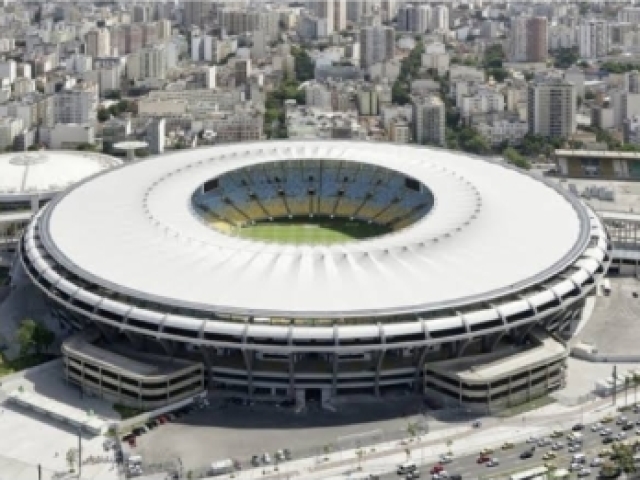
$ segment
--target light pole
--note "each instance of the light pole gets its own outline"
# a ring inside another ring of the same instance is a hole
[[[82,434],[81,427],[79,427],[78,430],[78,478],[81,479],[82,471]]]

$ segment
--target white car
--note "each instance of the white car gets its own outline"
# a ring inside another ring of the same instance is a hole
[[[603,425],[599,422],[597,423],[596,423],[591,426],[591,430],[592,432],[596,432],[600,431],[603,427]]]
[[[612,430],[609,428],[602,428],[604,429],[600,430],[600,435],[603,436],[607,436],[612,434]]]
[[[263,452],[262,459],[263,463],[268,464],[272,463],[271,462],[271,458],[269,454],[265,452],[264,454]]]
[[[442,454],[440,457],[440,463],[451,463],[453,460],[453,455],[449,454]]]
[[[581,464],[577,463],[571,463],[568,470],[572,472],[581,470],[583,467]]]
[[[492,458],[487,462],[487,466],[490,467],[498,466],[499,464],[499,460],[496,458]]]
[[[436,473],[432,475],[432,480],[444,480],[449,478],[447,477],[449,477],[447,472],[443,470],[442,472]]]
[[[532,436],[528,438],[526,442],[529,443],[538,443],[539,439],[539,438],[535,436]]]
[[[623,432],[619,432],[616,437],[618,441],[619,440],[622,440],[627,438],[626,432],[622,431]]]
[[[593,467],[598,467],[602,465],[603,463],[603,459],[600,457],[597,456],[591,461],[590,466]]]
[[[627,423],[628,420],[626,416],[619,416],[616,421],[616,424],[618,425],[622,425],[626,423]]]
[[[580,477],[590,476],[591,472],[592,471],[588,468],[584,468],[579,471],[578,470],[577,476]]]
[[[562,442],[554,442],[551,448],[555,451],[560,450],[565,447],[564,446]]]
[[[537,446],[540,447],[548,446],[552,444],[552,442],[550,438],[542,438],[538,440]]]
[[[568,452],[571,453],[575,453],[580,451],[581,447],[581,446],[577,444],[573,444],[568,447]]]

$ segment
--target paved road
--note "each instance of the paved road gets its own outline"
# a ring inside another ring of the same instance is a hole
[[[542,458],[545,453],[551,451],[551,447],[536,447],[533,458],[524,460],[520,459],[521,453],[530,448],[532,444],[528,444],[523,442],[515,444],[514,448],[506,450],[501,450],[500,445],[493,445],[490,439],[487,439],[487,446],[496,449],[492,457],[499,459],[499,466],[491,467],[477,463],[478,455],[461,456],[445,466],[446,471],[450,474],[461,474],[463,479],[502,478],[508,478],[508,474],[542,465],[545,461]],[[611,448],[611,444],[605,445],[599,432],[591,432],[591,425],[586,425],[583,431],[583,447],[581,451],[587,455],[587,464],[592,461],[603,448]],[[566,437],[570,432],[564,431],[563,438],[551,439],[553,441],[561,441],[565,447],[556,452],[557,459],[549,461],[560,468],[568,468],[573,454],[567,451],[567,445],[568,441]],[[613,437],[621,431],[621,426],[616,425],[615,421],[602,425],[611,429]],[[628,440],[640,439],[640,435],[635,434],[637,426],[626,432]],[[631,421],[635,422],[640,421],[640,415],[625,411],[624,415]],[[421,469],[421,478],[431,478],[429,471],[433,465]],[[401,478],[393,473],[382,476],[381,479],[386,480]],[[596,479],[598,468],[590,467],[592,471],[590,477]],[[418,458],[420,453],[414,451],[413,457]],[[573,473],[571,478],[577,478],[577,473]]]

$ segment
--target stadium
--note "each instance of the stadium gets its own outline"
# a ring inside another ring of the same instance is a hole
[[[227,145],[172,153],[111,170],[81,182],[43,208],[28,226],[19,249],[21,269],[49,298],[56,316],[79,332],[63,344],[66,378],[99,396],[146,408],[166,404],[203,390],[250,398],[291,399],[300,407],[311,400],[329,404],[337,397],[366,394],[382,395],[400,390],[420,391],[435,402],[491,412],[563,387],[567,341],[578,323],[585,299],[610,265],[611,244],[599,218],[576,197],[544,180],[499,162],[442,149],[347,141],[275,141]]]

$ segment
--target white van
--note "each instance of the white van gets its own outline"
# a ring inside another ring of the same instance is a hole
[[[576,442],[582,442],[582,434],[579,432],[573,432],[568,435],[568,439],[571,441]]]
[[[413,471],[417,470],[417,465],[413,462],[406,462],[404,463],[399,465],[397,469],[397,474],[400,475],[404,475]]]
[[[584,453],[577,453],[573,455],[571,463],[583,464],[586,463],[586,457]]]

